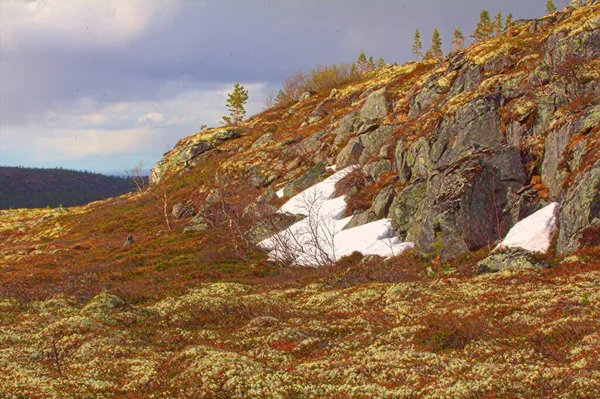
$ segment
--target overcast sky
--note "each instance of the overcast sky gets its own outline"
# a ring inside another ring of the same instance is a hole
[[[196,132],[203,123],[215,127],[226,112],[225,99],[234,82],[239,80],[249,91],[248,116],[259,112],[269,91],[277,89],[283,79],[299,69],[306,71],[318,64],[354,61],[362,49],[369,55],[401,64],[412,58],[411,47],[414,29],[421,29],[424,48],[428,45],[433,28],[439,28],[447,50],[454,27],[461,27],[467,37],[473,30],[481,9],[488,9],[492,14],[513,12],[515,19],[539,17],[544,14],[545,0],[332,0],[326,1],[287,0],[0,0],[0,165],[56,166],[118,174],[142,161],[148,169],[181,138]]]

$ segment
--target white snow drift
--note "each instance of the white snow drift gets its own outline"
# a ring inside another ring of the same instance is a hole
[[[559,203],[552,203],[524,219],[520,221],[512,227],[503,241],[498,245],[496,249],[516,247],[520,248],[533,252],[547,252],[550,246],[552,238],[557,229],[557,220],[559,208]]]
[[[328,264],[356,251],[360,252],[364,255],[379,255],[385,257],[395,256],[412,247],[413,243],[403,243],[395,236],[390,219],[384,219],[346,230],[342,230],[346,224],[350,221],[351,217],[344,218],[346,208],[345,197],[332,198],[335,190],[335,183],[352,171],[356,167],[349,167],[335,173],[325,180],[313,186],[293,197],[277,211],[305,216],[305,218],[286,229],[263,241],[259,245],[264,248],[270,250],[270,258],[275,260],[288,261],[295,265],[314,266],[320,266]]]

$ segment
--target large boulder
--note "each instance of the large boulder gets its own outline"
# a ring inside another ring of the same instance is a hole
[[[319,163],[296,179],[286,185],[283,190],[283,194],[287,197],[291,197],[305,190],[322,180],[322,177],[327,171],[326,167],[324,163]]]
[[[445,168],[438,169],[436,174],[427,182],[427,192],[424,198],[420,201],[418,209],[409,219],[406,241],[415,242],[415,250],[422,255],[434,255],[446,260],[501,240],[513,223],[507,208],[509,201],[509,194],[522,187],[525,182],[525,174],[516,149],[505,149],[497,152],[483,151],[466,157]],[[402,217],[396,217],[395,228],[406,226],[406,215]],[[394,212],[401,208],[396,200]]]
[[[577,183],[567,194],[564,200],[559,219],[560,230],[557,245],[557,253],[562,254],[574,251],[581,247],[580,238],[580,234],[587,228],[600,222],[600,161],[597,161],[593,167],[579,178]]]
[[[172,214],[174,218],[178,219],[190,217],[194,216],[195,212],[193,205],[187,202],[181,202],[176,204],[175,204],[172,209]]]
[[[364,123],[372,122],[380,119],[387,115],[389,111],[390,105],[387,98],[386,89],[382,88],[373,92],[368,96],[366,101],[361,110],[360,109],[359,120]]]

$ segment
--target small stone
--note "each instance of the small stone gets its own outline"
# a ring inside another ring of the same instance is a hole
[[[124,247],[134,243],[134,240],[132,234],[129,234],[126,239],[123,245]]]

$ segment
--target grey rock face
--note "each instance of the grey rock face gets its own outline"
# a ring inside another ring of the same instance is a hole
[[[423,136],[409,146],[408,150],[405,150],[406,145],[402,140],[398,141],[395,151],[395,155],[396,167],[401,184],[405,184],[412,178],[427,178],[436,167],[430,157],[431,149],[431,143]]]
[[[371,93],[367,98],[365,103],[360,111],[359,118],[361,122],[366,123],[372,122],[380,119],[384,117],[389,111],[389,104],[387,99],[386,90],[387,89],[383,88],[378,90]]]
[[[334,129],[331,133],[335,138],[334,141],[334,146],[339,146],[345,142],[354,134],[355,128],[355,122],[358,112],[354,111],[347,115],[342,118],[338,123],[338,127]]]
[[[418,215],[417,211],[421,203],[425,198],[427,194],[427,184],[423,181],[416,181],[406,187],[394,198],[389,211],[388,216],[392,221],[392,226],[398,236],[402,239],[406,238],[411,223],[417,224],[421,222],[422,215]]]
[[[195,213],[194,208],[192,205],[188,203],[181,202],[176,204],[175,204],[172,209],[172,214],[174,218],[178,219],[190,217],[194,216]]]
[[[441,243],[441,253],[435,253],[445,260],[461,255],[466,252],[492,243],[502,238],[511,225],[512,221],[506,207],[509,201],[509,193],[524,184],[525,176],[516,150],[508,149],[495,153],[482,152],[468,156],[445,168],[438,169],[428,182],[426,195],[419,203],[417,211],[408,218],[407,241],[415,241],[415,250],[424,255],[432,254]],[[403,210],[411,211],[411,204],[397,199],[394,205],[394,226],[402,232],[407,226],[406,215],[397,215]]]
[[[199,155],[204,153],[214,148],[214,145],[208,141],[201,140],[196,142],[195,142],[185,148],[181,153],[179,157],[179,163],[183,163],[188,162]]]
[[[283,192],[285,197],[290,197],[299,193],[315,184],[320,181],[322,176],[327,172],[326,167],[324,163],[319,163],[296,179],[285,186]]]
[[[478,273],[493,273],[511,269],[543,268],[550,267],[547,264],[536,261],[532,253],[525,250],[512,248],[500,253],[493,254],[479,262],[477,265],[478,269]]]
[[[372,205],[370,209],[374,214],[377,220],[384,218],[388,213],[395,196],[395,190],[391,185],[382,189],[373,200]]]
[[[371,157],[377,157],[382,147],[393,139],[393,134],[397,129],[397,125],[384,125],[369,133],[364,134],[358,137],[363,147],[363,149],[359,157],[359,162],[364,165]]]
[[[347,230],[356,227],[361,226],[366,224],[377,220],[377,218],[371,210],[367,210],[367,211],[354,215],[350,221],[344,226],[343,230]]]
[[[567,193],[559,217],[559,222],[560,228],[557,246],[558,253],[562,254],[574,251],[580,248],[579,233],[593,224],[596,220],[600,219],[600,160],[592,168],[580,178],[578,183]]]

